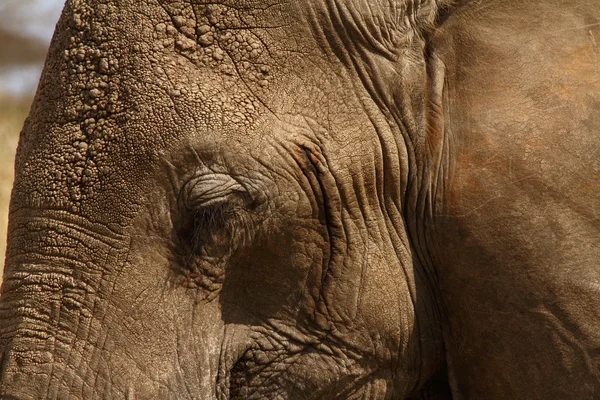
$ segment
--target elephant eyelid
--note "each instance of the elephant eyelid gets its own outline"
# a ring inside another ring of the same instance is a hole
[[[206,173],[192,177],[184,184],[179,197],[181,217],[181,234],[190,247],[193,254],[215,251],[215,246],[222,246],[229,242],[236,230],[233,226],[238,225],[238,220],[245,207],[252,203],[252,196],[240,182],[228,174],[218,173]]]
[[[260,226],[267,198],[260,181],[240,176],[234,177],[228,174],[218,173],[202,173],[194,176],[185,182],[179,194],[179,220],[177,224],[180,228],[180,237],[195,256],[221,256],[249,243]]]
[[[233,199],[232,195],[237,194],[247,194],[246,190],[239,182],[229,175],[223,174],[209,174],[196,177],[192,179],[185,185],[184,190],[185,202],[188,209],[193,210],[212,209],[221,208]]]

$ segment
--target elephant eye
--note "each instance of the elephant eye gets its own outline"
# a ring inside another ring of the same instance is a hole
[[[253,223],[256,216],[256,207],[262,203],[255,198],[239,180],[227,174],[218,174],[212,173],[194,176],[183,186],[180,196],[180,224],[182,237],[189,251],[188,256],[214,261],[223,260],[233,253],[241,244],[246,243],[257,225]]]
[[[204,207],[199,210],[195,211],[193,220],[194,230],[202,230],[208,233],[213,233],[225,226],[225,207],[222,203],[205,207]]]
[[[228,214],[227,205],[223,204],[218,204],[205,207],[195,211],[190,228],[189,237],[191,249],[194,254],[219,253],[223,253],[231,235],[231,230],[228,225]]]
[[[182,235],[190,250],[190,256],[215,257],[221,257],[226,256],[232,233],[232,225],[235,219],[235,215],[242,197],[243,187],[227,174],[205,174],[191,178],[185,185],[181,193],[180,204]]]

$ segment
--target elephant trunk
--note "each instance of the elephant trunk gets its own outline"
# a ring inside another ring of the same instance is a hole
[[[112,398],[188,398],[215,399],[220,344],[223,337],[218,304],[203,309],[201,317],[184,307],[172,310],[170,317],[181,320],[181,328],[171,321],[158,324],[161,330],[147,336],[146,321],[161,319],[161,311],[169,308],[158,298],[145,298],[140,293],[150,292],[141,280],[136,280],[140,292],[122,290],[118,279],[137,267],[132,265],[131,239],[119,233],[64,212],[48,211],[43,212],[30,209],[11,213],[6,267],[0,303],[0,399],[31,399],[82,398],[89,399]],[[192,315],[206,321],[206,331],[191,332],[187,318]],[[171,304],[182,304],[176,298]]]
[[[104,260],[105,265],[115,265],[125,252],[125,247],[118,236],[66,213],[53,211],[35,212],[30,209],[11,213],[5,274],[0,301],[0,320],[4,321],[0,328],[1,370],[0,394],[29,399],[53,398],[67,396],[66,387],[88,392],[98,371],[90,370],[104,355],[103,350],[108,344],[105,337],[101,337],[102,325],[107,319],[106,296],[106,266],[92,263],[91,258]],[[82,362],[89,355],[93,362],[84,366]]]
[[[39,399],[57,397],[57,393],[52,394],[51,386],[52,380],[67,381],[83,380],[82,372],[73,367],[67,366],[66,361],[77,355],[77,350],[71,347],[75,333],[61,327],[75,319],[74,315],[67,316],[65,312],[59,311],[64,305],[57,295],[30,281],[37,280],[50,280],[50,275],[41,271],[42,265],[27,265],[27,269],[40,271],[28,275],[25,282],[21,283],[19,289],[13,277],[3,287],[4,293],[0,302],[0,316],[6,323],[1,327],[0,394],[18,399]],[[52,274],[52,279],[65,280],[56,274]],[[45,304],[43,311],[38,306],[43,303]],[[60,334],[57,329],[64,329]]]

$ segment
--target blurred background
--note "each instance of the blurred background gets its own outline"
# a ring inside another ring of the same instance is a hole
[[[3,268],[6,245],[6,231],[8,215],[8,207],[14,172],[13,170],[14,156],[18,141],[18,137],[27,114],[42,70],[48,46],[65,0],[0,0],[0,281]]]

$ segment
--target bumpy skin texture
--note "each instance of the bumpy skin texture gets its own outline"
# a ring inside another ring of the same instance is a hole
[[[446,398],[463,398],[595,398],[600,394],[598,349],[600,345],[600,226],[596,212],[600,203],[598,154],[600,149],[600,8],[595,0],[524,2],[494,1],[307,0],[139,1],[68,0],[56,32],[38,93],[20,140],[11,208],[6,270],[0,300],[0,398],[23,399],[373,399]]]

